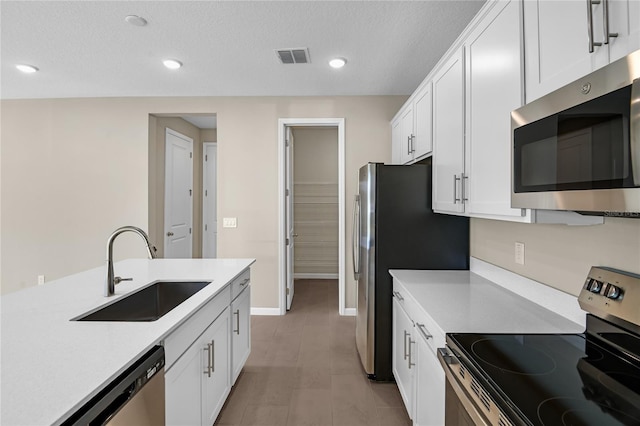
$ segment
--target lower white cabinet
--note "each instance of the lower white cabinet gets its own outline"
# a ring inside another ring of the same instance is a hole
[[[392,371],[407,411],[411,417],[413,410],[413,362],[411,350],[414,350],[415,340],[413,336],[413,323],[401,305],[403,301],[402,296],[396,292],[393,299],[393,326]]]
[[[229,308],[227,307],[220,315],[171,367],[165,375],[166,425],[212,425],[222,407],[230,389],[229,372]]]
[[[164,339],[166,364],[165,371],[165,416],[167,425],[213,425],[250,353],[250,273],[248,268],[226,286],[213,298],[189,317]]]
[[[413,421],[415,426],[437,426],[445,424],[445,374],[437,358],[436,354],[428,344],[428,340],[432,338],[428,331],[423,324],[416,323],[416,332],[415,391],[414,412]]]
[[[393,318],[392,322],[393,332],[393,373],[408,414],[412,420],[414,426],[444,426],[445,410],[445,374],[437,358],[436,347],[432,333],[422,311],[404,289],[394,281],[393,300]],[[445,340],[441,335],[439,340]]]
[[[250,302],[250,286],[247,286],[232,303],[231,308],[231,315],[232,355],[231,363],[232,369],[231,383],[234,384],[244,365],[251,351]]]

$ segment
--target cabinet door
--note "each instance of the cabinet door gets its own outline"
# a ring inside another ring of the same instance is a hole
[[[230,367],[229,356],[230,350],[229,337],[230,323],[229,308],[227,308],[208,328],[199,340],[199,344],[204,348],[201,375],[201,383],[200,387],[202,402],[201,425],[213,425],[216,418],[222,408],[230,389]]]
[[[200,384],[204,369],[205,349],[196,342],[181,356],[165,374],[165,403],[166,425],[186,426],[187,425],[200,425],[202,409],[200,394]]]
[[[234,384],[250,353],[251,347],[250,307],[250,287],[248,287],[233,301],[231,310],[232,356],[232,385]]]
[[[401,114],[400,119],[400,134],[399,141],[400,163],[405,165],[414,159],[411,138],[413,134],[413,106],[409,104]]]
[[[589,53],[588,32],[588,1],[581,1],[524,0],[524,13],[526,84],[526,102],[528,103],[585,75],[609,62],[607,45],[594,46],[594,53]],[[603,3],[591,5],[594,42],[603,42],[603,18],[602,13]]]
[[[414,122],[413,155],[415,159],[431,153],[432,149],[432,86],[430,82],[416,94],[414,102]]]
[[[392,163],[397,165],[402,164],[402,156],[401,151],[406,148],[406,140],[404,146],[402,140],[402,122],[399,116],[396,120],[391,123],[392,149]]]
[[[415,381],[415,405],[414,426],[440,426],[445,424],[445,374],[436,356],[428,346],[423,336],[419,335],[417,337]]]
[[[618,33],[618,37],[610,38],[610,56],[609,54],[610,61],[614,61],[623,57],[630,53],[640,49],[640,1],[636,0],[608,0],[609,6],[609,33]]]
[[[465,187],[464,193],[468,200],[466,208],[469,214],[479,214],[521,217],[521,209],[511,209],[511,111],[522,106],[522,88],[523,74],[521,56],[520,2],[516,0],[499,1],[469,36],[465,45],[466,85],[466,160]]]
[[[433,84],[433,128],[434,132],[433,187],[433,207],[435,211],[452,212],[464,212],[460,183],[463,177],[464,169],[464,67],[463,46],[448,59],[440,70],[434,75]]]
[[[411,342],[415,342],[415,339],[412,340],[413,323],[408,316],[395,296],[393,299],[393,316],[392,320],[393,336],[392,360],[394,376],[407,411],[411,415],[413,412],[413,369],[409,362],[415,363],[415,358],[410,359]]]

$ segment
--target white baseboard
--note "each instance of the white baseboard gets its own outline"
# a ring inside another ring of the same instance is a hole
[[[338,279],[338,274],[324,273],[294,273],[294,279]]]
[[[279,308],[268,308],[252,307],[251,310],[251,315],[258,315],[273,316],[277,316],[281,315],[280,310]]]
[[[345,308],[344,312],[344,316],[356,316],[357,312],[356,308]]]
[[[506,289],[570,320],[585,327],[586,319],[586,313],[579,307],[576,296],[563,292],[545,284],[525,277],[497,266],[473,257],[470,257],[470,271],[481,276]]]

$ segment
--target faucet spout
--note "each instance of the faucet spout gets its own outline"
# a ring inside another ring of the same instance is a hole
[[[115,230],[109,237],[107,243],[107,279],[105,287],[105,298],[114,295],[115,291],[115,285],[122,280],[118,277],[115,277],[113,265],[113,244],[117,236],[126,232],[132,232],[137,234],[144,240],[149,258],[152,259],[156,257],[156,248],[150,243],[149,236],[140,228],[132,226],[124,226]]]

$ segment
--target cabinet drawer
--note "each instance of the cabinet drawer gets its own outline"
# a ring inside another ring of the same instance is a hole
[[[247,269],[238,277],[231,283],[231,300],[234,300],[247,286],[250,282],[250,271],[251,270]]]
[[[172,365],[204,331],[229,305],[230,301],[230,289],[228,285],[227,287],[191,316],[172,333],[164,339],[166,366],[165,368],[168,372]]]

